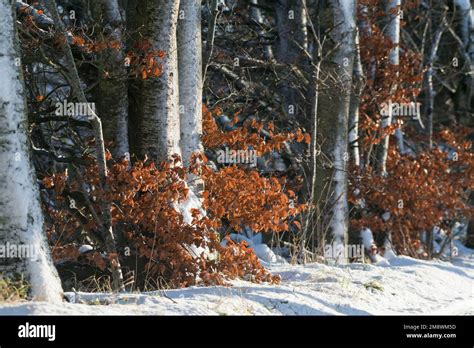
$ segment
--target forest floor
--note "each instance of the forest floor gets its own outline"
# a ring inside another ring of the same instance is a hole
[[[455,241],[460,254],[451,262],[418,260],[403,256],[392,259],[389,265],[379,266],[364,264],[352,264],[345,266],[329,266],[322,264],[314,264],[293,266],[289,264],[270,266],[272,273],[281,275],[282,281],[280,285],[256,284],[243,281],[232,281],[231,287],[194,287],[163,292],[115,295],[92,293],[66,293],[71,302],[56,305],[38,302],[0,303],[0,315],[184,315],[389,315],[394,314],[417,315],[474,315],[474,250],[466,248],[459,241]]]

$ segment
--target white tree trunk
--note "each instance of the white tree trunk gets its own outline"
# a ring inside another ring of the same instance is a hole
[[[400,24],[401,14],[401,0],[387,0],[385,13],[386,11],[387,22],[386,35],[392,42],[394,46],[389,55],[389,61],[394,67],[398,69],[399,63]],[[382,175],[386,175],[386,162],[388,157],[389,141],[389,134],[380,141],[379,150],[377,158],[377,170]],[[381,128],[383,129],[390,126],[393,120],[392,113],[392,109],[390,106],[389,111],[387,116],[383,116],[381,123]],[[391,232],[389,231],[384,243],[387,253],[393,253],[391,239]],[[403,133],[399,130],[397,135],[399,147],[402,152],[403,149]],[[394,85],[392,87],[392,94],[398,86]]]
[[[18,49],[12,0],[0,0],[0,63],[0,75],[2,79],[0,86],[0,164],[0,244],[4,245],[8,243],[15,248],[21,245],[27,246],[33,252],[26,258],[7,258],[0,261],[0,272],[5,274],[16,273],[23,275],[30,285],[30,294],[33,299],[47,301],[62,301],[62,290],[60,280],[51,260],[49,247],[43,229],[43,217],[38,189],[36,185],[36,176],[30,158],[27,115],[24,93],[23,79]]]
[[[180,6],[178,28],[179,96],[179,104],[181,137],[180,142],[183,161],[184,165],[188,166],[192,154],[203,150],[201,141],[202,131],[202,55],[201,32],[201,0],[187,0],[181,2]]]
[[[146,155],[157,162],[169,159],[174,154],[181,155],[179,144],[180,134],[179,101],[177,46],[177,39],[176,35],[179,7],[179,0],[157,0],[148,2],[147,14],[148,22],[148,34],[154,48],[162,51],[166,54],[163,60],[163,71],[158,78],[150,77],[143,83],[143,112],[140,127],[141,142],[140,151],[142,156]]]
[[[348,212],[347,189],[347,167],[348,127],[348,118],[350,102],[350,92],[352,81],[352,77],[355,46],[354,41],[355,30],[356,0],[347,0],[345,1],[333,1],[334,23],[341,23],[335,30],[336,42],[341,43],[341,47],[337,50],[334,61],[339,66],[343,94],[338,101],[338,112],[336,121],[337,127],[337,131],[335,145],[333,151],[333,158],[335,171],[334,178],[334,212],[330,227],[334,242],[340,244],[347,245],[348,239]]]

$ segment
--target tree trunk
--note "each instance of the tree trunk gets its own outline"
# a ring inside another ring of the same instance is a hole
[[[142,92],[143,112],[141,116],[139,133],[141,138],[139,152],[141,156],[146,156],[158,162],[170,159],[173,154],[181,155],[179,144],[180,133],[179,102],[178,68],[177,53],[177,40],[176,35],[179,7],[179,1],[173,0],[159,0],[148,2],[147,13],[147,35],[154,48],[164,52],[163,67],[161,75],[157,77],[150,77],[144,81]]]
[[[180,142],[183,161],[184,165],[188,166],[192,154],[203,151],[201,140],[202,132],[202,58],[201,35],[201,0],[187,0],[181,2],[180,7],[178,30],[178,56],[179,78],[179,104],[181,137]]]
[[[341,1],[333,0],[328,2],[331,10],[333,24],[331,33],[332,39],[336,46],[330,56],[323,60],[321,71],[321,80],[325,80],[328,85],[326,89],[320,91],[318,110],[319,117],[317,138],[321,144],[322,152],[318,168],[317,193],[317,200],[324,220],[323,225],[324,231],[318,232],[329,232],[331,243],[339,249],[347,244],[348,234],[347,169],[348,155],[347,151],[348,141],[348,121],[355,47],[354,43],[355,31],[355,1]],[[340,263],[346,261],[343,254],[337,258]]]
[[[31,297],[36,300],[58,302],[62,300],[62,288],[57,272],[53,265],[50,255],[50,250],[43,229],[43,217],[38,189],[36,185],[36,176],[30,157],[27,114],[24,96],[24,84],[21,68],[13,5],[15,1],[7,0],[0,0],[0,11],[2,15],[2,27],[0,33],[0,73],[2,80],[0,87],[0,164],[0,233],[0,244],[11,250],[16,250],[21,246],[29,250],[31,254],[24,257],[12,257],[2,258],[0,262],[0,276],[13,276],[19,273],[29,284]]]
[[[125,64],[123,33],[124,20],[118,4],[118,0],[100,0],[99,4],[103,20],[107,25],[104,29],[106,42],[116,42],[119,48],[108,48],[101,52],[100,59],[101,70],[99,71],[100,77],[100,82],[98,86],[97,101],[97,105],[99,113],[103,122],[104,139],[106,143],[112,143],[111,152],[116,159],[124,156],[129,152],[128,131],[128,105],[127,82],[127,68]]]
[[[316,135],[318,131],[318,106],[320,82],[320,72],[321,62],[318,54],[318,61],[314,62],[311,93],[310,97],[312,101],[311,106],[309,110],[311,123],[311,140],[309,146],[310,154],[309,167],[307,171],[310,176],[309,190],[307,200],[310,204],[317,203],[315,200],[318,175],[317,169],[318,151],[317,140]],[[307,247],[307,239],[310,238],[312,242],[312,248],[313,250],[316,243],[315,229],[315,216],[317,221],[318,216],[317,209],[311,208],[303,214],[303,219],[304,223],[300,239],[300,257],[305,264],[306,260],[305,248]]]

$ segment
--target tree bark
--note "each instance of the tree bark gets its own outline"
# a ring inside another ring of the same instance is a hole
[[[192,154],[198,152],[203,152],[203,147],[201,142],[202,130],[202,54],[201,31],[201,0],[187,0],[181,2],[178,27],[178,57],[179,79],[179,98],[180,126],[181,136],[180,143],[184,166],[188,166]]]
[[[139,152],[141,156],[147,156],[157,162],[168,160],[173,154],[181,155],[179,144],[180,133],[179,102],[178,68],[177,53],[177,39],[176,35],[179,7],[179,1],[173,0],[158,0],[148,2],[147,13],[147,35],[154,48],[164,52],[163,69],[159,78],[151,77],[144,81],[142,92],[143,111],[140,122],[140,133],[141,138]]]
[[[58,274],[51,260],[50,251],[43,228],[43,217],[38,189],[36,185],[36,176],[30,157],[30,149],[28,135],[28,125],[23,76],[21,68],[17,34],[15,24],[14,1],[8,0],[0,0],[0,11],[2,15],[2,27],[0,33],[0,73],[2,80],[0,87],[0,164],[0,193],[0,242],[4,247],[8,242],[16,251],[19,246],[28,248],[31,254],[24,257],[18,257],[2,258],[0,262],[0,276],[7,277],[19,274],[30,284],[30,296],[35,300],[58,302],[62,301],[62,289]]]

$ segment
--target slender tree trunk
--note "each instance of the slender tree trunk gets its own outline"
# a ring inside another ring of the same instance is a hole
[[[123,34],[124,20],[118,4],[118,0],[101,0],[97,3],[99,4],[103,20],[108,25],[104,28],[105,34],[104,39],[108,42],[115,42],[119,48],[108,48],[102,51],[100,58],[101,71],[99,71],[100,77],[100,82],[98,86],[97,101],[98,112],[103,122],[104,139],[106,143],[110,142],[113,144],[111,148],[112,155],[116,158],[122,157],[129,152],[128,131],[128,105],[127,82],[127,69],[125,60],[124,49]]]
[[[324,225],[327,229],[331,238],[331,243],[339,250],[347,245],[348,237],[347,167],[348,155],[347,151],[348,143],[348,122],[355,48],[355,15],[356,5],[354,0],[341,1],[333,0],[328,2],[332,14],[333,24],[331,33],[333,42],[337,45],[330,56],[323,61],[321,69],[321,80],[326,81],[327,87],[320,92],[318,110],[319,119],[317,137],[322,145],[322,153],[318,168],[317,193],[317,201],[321,206],[320,210],[325,219]],[[343,252],[338,258],[339,263],[345,261]]]
[[[123,279],[122,272],[116,248],[115,239],[112,226],[111,207],[110,202],[104,200],[101,203],[101,209],[103,216],[103,222],[102,231],[110,261],[112,272],[114,290],[120,291],[124,290]],[[107,192],[107,168],[101,120],[89,106],[90,120],[94,134],[99,178],[101,180],[103,192]],[[72,53],[71,48],[66,40],[61,40],[61,47],[65,55],[65,66],[67,70],[66,78],[72,89],[72,92],[76,100],[81,103],[87,103],[86,97],[81,87],[76,65]],[[57,29],[62,36],[67,37],[67,33],[64,25],[60,18],[55,0],[51,0],[47,3],[49,11]]]
[[[192,154],[203,151],[201,140],[202,132],[202,64],[201,29],[201,0],[181,1],[178,26],[178,56],[179,78],[179,104],[181,137],[180,142],[184,165],[188,166]]]
[[[399,57],[400,31],[401,7],[401,0],[388,0],[386,4],[386,18],[387,20],[386,35],[391,41],[394,46],[389,54],[389,60],[392,66],[396,69],[398,75]],[[377,169],[380,175],[387,175],[386,164],[388,155],[390,135],[386,135],[382,139],[378,148],[377,159]],[[392,109],[390,106],[389,108],[387,116],[382,116],[381,126],[382,130],[390,126],[393,122]],[[391,231],[388,231],[384,242],[385,252],[387,256],[392,254],[393,252]],[[395,93],[398,85],[391,85],[391,94]],[[403,137],[400,131],[399,138]]]
[[[43,228],[43,216],[34,168],[30,158],[30,149],[28,135],[28,125],[23,76],[19,62],[20,56],[15,25],[14,0],[0,0],[0,6],[2,27],[0,33],[0,75],[2,79],[0,86],[0,164],[0,240],[0,244],[10,250],[16,250],[20,247],[28,249],[31,254],[18,257],[9,257],[0,259],[0,277],[7,277],[21,275],[29,284],[31,297],[36,300],[58,302],[62,300],[62,290],[59,278],[50,256],[50,251]]]
[[[310,204],[315,203],[317,182],[317,161],[318,151],[316,135],[318,131],[318,113],[319,91],[319,83],[321,62],[318,56],[318,61],[314,63],[312,83],[312,90],[310,114],[311,120],[310,162],[309,163],[310,166],[308,172],[310,174],[310,178],[308,200]],[[300,255],[304,264],[306,261],[306,256],[305,249],[307,245],[307,238],[310,237],[314,245],[315,239],[313,222],[314,220],[316,209],[311,208],[306,212],[304,214],[304,223],[300,240]],[[317,213],[315,218],[318,218]]]
[[[181,155],[179,144],[180,132],[179,101],[177,46],[176,32],[178,19],[179,1],[175,0],[159,0],[148,2],[147,13],[147,34],[154,48],[164,52],[163,67],[162,73],[158,78],[150,77],[144,81],[142,90],[143,114],[141,115],[140,130],[141,141],[139,151],[141,156],[146,156],[158,162],[170,159],[173,154]]]
[[[315,41],[315,47],[312,51],[311,70],[311,79],[308,94],[308,98],[311,102],[307,111],[310,123],[311,131],[311,140],[309,146],[310,159],[304,167],[304,170],[308,173],[309,181],[307,188],[306,199],[308,203],[312,205],[309,209],[302,214],[302,219],[303,225],[300,235],[299,259],[306,263],[306,248],[309,247],[314,254],[317,246],[322,247],[321,243],[317,242],[319,239],[317,234],[318,212],[316,201],[317,170],[318,148],[316,135],[318,131],[318,111],[321,63],[322,47],[319,40],[320,36],[320,30],[319,25],[315,26],[309,15],[307,4],[303,3],[309,26],[312,35]]]

